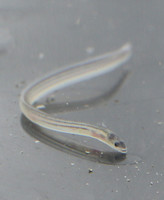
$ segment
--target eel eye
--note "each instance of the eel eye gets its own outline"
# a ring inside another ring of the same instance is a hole
[[[114,143],[115,147],[121,146],[120,145],[120,143],[118,142],[116,142]]]

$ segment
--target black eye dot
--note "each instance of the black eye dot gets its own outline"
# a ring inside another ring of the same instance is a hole
[[[119,142],[115,142],[114,146],[115,144],[115,147],[119,147],[120,145],[120,143]]]

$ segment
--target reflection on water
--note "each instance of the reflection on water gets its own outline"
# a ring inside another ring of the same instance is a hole
[[[30,135],[40,141],[56,149],[69,153],[73,155],[93,161],[106,164],[121,164],[123,165],[128,164],[132,164],[139,161],[138,157],[130,156],[128,154],[128,159],[126,155],[127,154],[122,154],[118,152],[113,152],[101,150],[100,149],[99,145],[95,147],[94,148],[89,146],[89,148],[86,144],[82,144],[75,140],[70,139],[55,131],[45,129],[33,123],[24,116],[22,115],[21,119],[21,123],[24,130]],[[120,78],[109,91],[108,91],[103,94],[96,97],[81,101],[75,102],[69,102],[68,106],[64,103],[58,104],[53,103],[49,104],[44,104],[44,106],[42,109],[46,112],[50,113],[54,111],[55,109],[55,113],[71,111],[75,110],[78,106],[79,109],[85,109],[87,104],[90,107],[92,107],[101,103],[102,103],[102,100],[105,101],[107,100],[117,92],[125,79],[127,76],[128,72],[126,70],[126,72],[122,74]],[[71,134],[66,134],[69,135]]]
[[[29,135],[42,142],[54,148],[78,157],[89,160],[95,162],[112,165],[130,165],[135,164],[141,161],[139,157],[131,155],[122,154],[118,152],[101,151],[97,149],[90,148],[76,143],[74,142],[67,141],[61,137],[56,137],[49,134],[47,134],[47,130],[34,124],[23,115],[21,117],[21,123],[23,128]]]
[[[44,102],[45,103],[38,101],[40,102],[35,102],[35,107],[39,108],[43,111],[50,114],[53,113],[53,114],[60,113],[65,112],[63,113],[69,112],[76,111],[78,107],[78,110],[82,110],[97,106],[102,103],[107,101],[115,95],[118,91],[127,77],[129,73],[126,69],[115,82],[107,91],[95,97],[91,97],[88,99],[84,99],[76,101],[72,101],[68,103],[64,102],[65,103],[57,103],[55,100],[53,95],[47,98]]]
[[[60,138],[56,138],[52,137],[46,133],[44,133],[44,129],[42,128],[41,128],[33,123],[24,116],[22,114],[21,119],[21,123],[24,130],[30,135],[40,141],[54,148],[71,154],[79,157],[102,163],[111,164],[115,164],[125,160],[126,156],[127,155],[115,152],[102,152],[96,149],[92,149],[75,143],[63,140]]]

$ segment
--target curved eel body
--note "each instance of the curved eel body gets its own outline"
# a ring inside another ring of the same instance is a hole
[[[44,96],[63,88],[73,84],[93,78],[114,70],[119,67],[128,60],[131,54],[131,44],[126,44],[119,49],[113,52],[108,53],[90,60],[68,67],[61,71],[52,74],[32,84],[23,91],[20,98],[20,106],[21,110],[26,117],[31,121],[36,124],[42,127],[56,131],[72,134],[85,136],[93,138],[98,140],[102,142],[119,152],[123,153],[127,153],[127,148],[124,142],[110,130],[108,129],[84,123],[64,120],[62,119],[58,119],[38,108],[35,104],[38,100]]]

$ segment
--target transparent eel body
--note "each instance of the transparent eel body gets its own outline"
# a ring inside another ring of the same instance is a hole
[[[127,43],[119,49],[115,51],[111,52],[84,62],[68,67],[61,71],[52,74],[32,84],[23,91],[20,98],[20,107],[23,114],[31,121],[36,124],[40,126],[51,130],[56,131],[77,135],[85,136],[93,138],[98,140],[104,143],[113,149],[119,152],[123,153],[127,153],[127,148],[124,142],[114,133],[110,130],[105,128],[79,122],[65,120],[56,118],[40,109],[35,106],[35,102],[36,102],[42,97],[63,88],[73,84],[93,78],[114,70],[119,67],[128,60],[131,54],[131,44]]]

